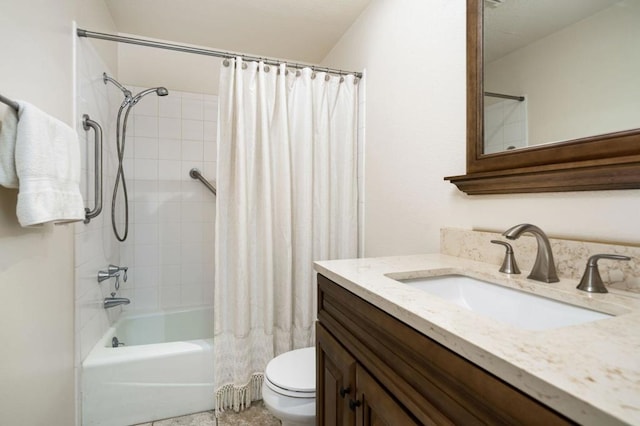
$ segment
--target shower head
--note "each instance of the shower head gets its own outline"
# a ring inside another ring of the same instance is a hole
[[[117,81],[111,77],[106,74],[108,73],[104,72],[103,75],[103,81],[106,85],[108,81],[112,83],[122,91],[125,97],[125,101],[131,100],[132,96],[132,92],[131,91],[127,89]]]
[[[166,96],[169,94],[168,90],[164,87],[155,87],[157,88],[152,88],[144,90],[141,92],[135,95],[131,100],[131,105],[135,105],[140,99],[148,94],[156,92],[155,93],[159,96]]]

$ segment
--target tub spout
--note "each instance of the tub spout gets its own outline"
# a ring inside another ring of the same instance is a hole
[[[130,300],[128,298],[114,297],[115,296],[115,292],[110,294],[113,297],[108,297],[104,299],[104,308],[107,309],[117,306],[121,305],[125,305],[130,303]]]

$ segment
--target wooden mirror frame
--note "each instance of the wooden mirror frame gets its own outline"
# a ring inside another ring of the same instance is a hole
[[[463,192],[472,195],[600,190],[629,189],[640,189],[640,129],[612,133],[562,142],[491,154],[483,154],[484,123],[483,16],[483,0],[467,0],[467,148],[466,175],[445,177]]]

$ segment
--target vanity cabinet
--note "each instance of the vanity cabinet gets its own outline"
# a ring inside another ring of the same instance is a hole
[[[318,376],[322,385],[318,387],[317,406],[322,408],[317,412],[318,425],[377,425],[381,424],[402,425],[414,425],[418,424],[390,394],[359,364],[355,360],[345,348],[337,342],[323,326],[318,324],[316,329],[317,335]]]
[[[325,425],[353,425],[355,418],[355,411],[348,406],[353,398],[356,380],[356,361],[326,330],[322,325],[317,324],[316,335],[317,376],[321,379],[318,383],[316,395],[317,406],[323,409],[317,411],[318,424]]]
[[[550,425],[573,424],[573,422],[409,326],[393,317],[323,276],[318,274],[317,370],[317,425],[361,425],[478,424],[539,424]]]
[[[395,400],[393,396],[386,391],[376,380],[372,378],[362,366],[358,365],[356,371],[356,400],[350,403],[352,407],[357,408],[356,413],[356,424],[361,425],[396,425],[411,426],[420,424]]]

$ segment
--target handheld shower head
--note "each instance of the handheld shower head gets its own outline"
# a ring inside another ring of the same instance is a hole
[[[159,87],[143,90],[134,96],[131,91],[109,76],[103,72],[103,83],[111,82],[122,91],[125,96],[118,111],[116,125],[116,143],[118,158],[118,170],[117,170],[112,199],[111,218],[112,226],[115,236],[118,241],[125,241],[128,235],[129,215],[128,198],[123,165],[128,117],[134,106],[145,96],[150,93],[155,93],[159,96],[167,96],[170,92],[164,87]],[[124,199],[124,231],[121,236],[116,220],[117,194],[121,186]],[[118,302],[112,306],[123,303],[129,303],[123,299],[122,303]]]
[[[151,93],[155,93],[159,96],[166,96],[169,94],[168,90],[164,87],[155,87],[157,88],[152,88],[144,90],[134,96],[131,100],[131,104],[134,105],[138,103],[136,102],[139,102],[141,98]]]

